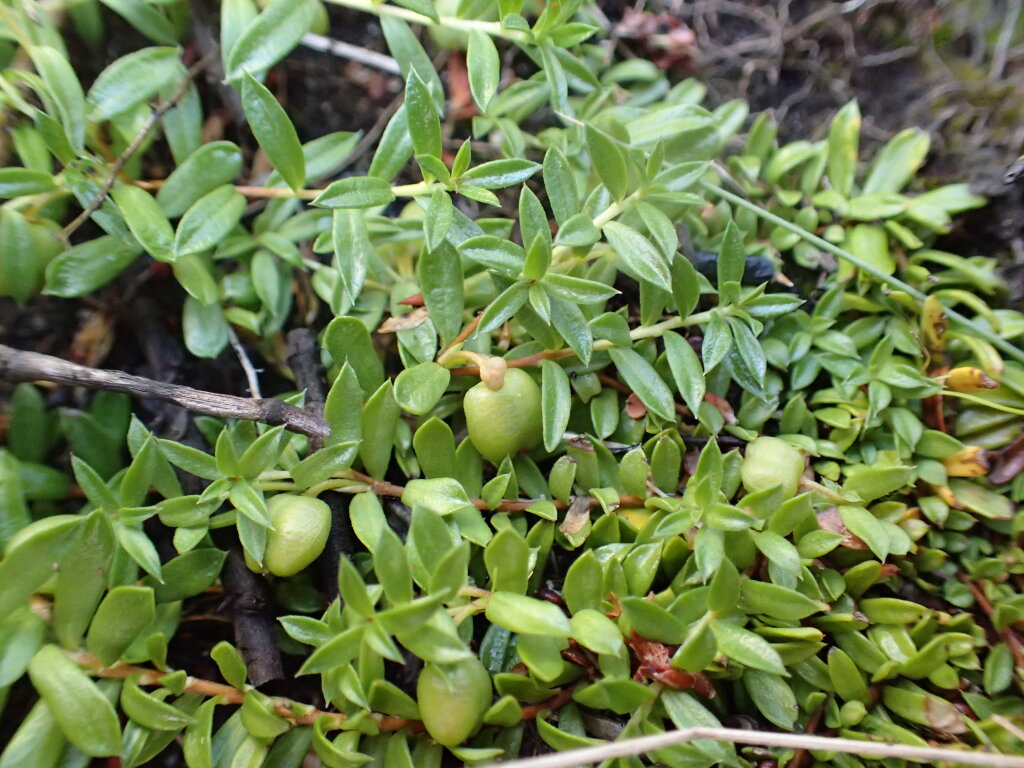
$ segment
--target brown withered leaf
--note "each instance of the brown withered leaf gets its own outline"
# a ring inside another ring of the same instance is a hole
[[[989,474],[989,478],[993,483],[1000,484],[1008,482],[1024,469],[1024,433],[1008,446],[998,453],[993,468]]]
[[[625,410],[628,416],[633,419],[640,419],[645,417],[647,413],[647,408],[635,393],[631,393],[627,398],[625,404]]]
[[[671,665],[671,657],[675,651],[675,647],[642,637],[633,630],[626,641],[637,661],[637,667],[633,678],[640,682],[655,681],[676,690],[693,690],[707,698],[714,698],[715,691],[711,683],[703,673],[688,673]]]
[[[380,326],[377,330],[378,333],[395,333],[402,330],[406,330],[418,327],[428,319],[429,313],[425,307],[420,307],[406,314],[387,318]]]
[[[818,523],[822,530],[840,534],[845,538],[840,542],[841,546],[851,549],[860,550],[866,550],[867,546],[864,541],[852,533],[845,525],[837,508],[835,507],[828,507],[817,514]]]
[[[733,408],[725,399],[713,393],[707,392],[704,397],[704,401],[709,403],[717,409],[721,414],[724,420],[727,425],[736,425],[738,422]]]
[[[90,367],[99,367],[107,357],[111,349],[115,338],[113,317],[103,310],[92,312],[76,333],[72,341],[69,356],[71,360]]]
[[[590,496],[583,495],[574,498],[568,509],[565,517],[559,529],[563,534],[572,535],[581,531],[590,519]]]

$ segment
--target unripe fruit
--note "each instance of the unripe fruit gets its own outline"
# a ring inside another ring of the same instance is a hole
[[[480,454],[495,465],[499,464],[505,457],[536,446],[540,441],[542,433],[541,398],[540,388],[526,372],[518,368],[511,368],[504,372],[504,382],[500,389],[493,390],[483,381],[470,389],[464,397],[464,407],[470,441]]]
[[[805,468],[804,454],[798,449],[780,438],[761,436],[747,444],[744,460],[741,469],[741,477],[744,488],[751,493],[777,486],[781,486],[784,499],[789,499],[797,494],[801,477]]]
[[[277,494],[268,501],[267,506],[273,529],[267,532],[267,544],[264,556],[264,566],[273,575],[283,577],[290,576],[302,570],[318,557],[325,547],[331,524],[331,512],[327,504],[320,499],[292,494]]]
[[[477,731],[492,701],[491,679],[489,673],[475,656],[450,664],[442,665],[428,664],[423,668],[417,683],[418,706],[421,718],[427,731],[434,740],[445,746],[453,747],[462,743]]]

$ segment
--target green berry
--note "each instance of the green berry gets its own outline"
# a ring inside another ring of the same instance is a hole
[[[442,745],[452,747],[462,743],[477,731],[492,701],[491,679],[489,673],[475,656],[447,665],[426,664],[417,682],[418,706],[421,718],[427,731],[433,739]]]
[[[507,456],[516,454],[521,450],[535,447],[540,441],[542,433],[541,400],[540,389],[530,375],[518,368],[510,368],[505,373],[502,387],[494,391],[483,382],[476,385],[467,392],[464,399],[464,407],[470,440],[479,453],[496,466]]]
[[[331,512],[327,504],[320,499],[292,494],[277,494],[269,500],[267,506],[273,529],[268,531],[266,548],[264,556],[264,565],[269,572],[280,577],[291,576],[305,568],[318,557],[325,547],[331,524]]]
[[[777,486],[781,486],[784,499],[789,499],[796,495],[799,489],[799,483],[805,467],[804,454],[798,449],[780,438],[762,436],[748,443],[741,469],[741,477],[744,488],[751,493]]]

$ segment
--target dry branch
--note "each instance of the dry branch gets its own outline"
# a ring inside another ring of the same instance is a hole
[[[142,398],[168,402],[192,411],[223,418],[234,418],[261,422],[273,425],[283,424],[290,430],[314,437],[327,437],[330,433],[330,427],[322,417],[278,400],[246,398],[203,391],[180,385],[164,383],[118,371],[96,369],[69,362],[59,358],[0,345],[0,381],[46,381],[95,389],[121,392]]]
[[[979,751],[966,751],[957,749],[928,747],[801,734],[716,727],[693,727],[589,747],[495,764],[491,768],[569,768],[590,764],[595,764],[612,758],[636,755],[683,744],[700,739],[759,746],[818,750],[874,757],[918,760],[949,765],[969,765],[990,768],[1024,768],[1024,757]]]

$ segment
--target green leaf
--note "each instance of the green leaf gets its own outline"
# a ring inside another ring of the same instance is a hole
[[[593,333],[584,315],[576,303],[555,297],[550,297],[551,321],[559,335],[563,338],[584,365],[589,365],[593,349]]]
[[[193,722],[186,728],[182,741],[182,750],[186,765],[190,768],[214,768],[212,753],[212,727],[215,708],[218,702],[218,698],[211,698],[201,704],[193,716]]]
[[[368,473],[375,478],[383,478],[389,466],[394,440],[395,431],[401,413],[400,408],[395,400],[392,382],[388,380],[370,397],[363,409],[361,417],[362,441],[360,448],[360,457]]]
[[[242,155],[240,149],[233,142],[219,141],[201,146],[175,168],[156,194],[156,200],[167,217],[178,217],[203,196],[235,179],[242,167]]]
[[[559,225],[564,227],[569,220],[582,212],[576,180],[569,163],[562,152],[556,146],[550,146],[545,155],[543,165],[543,174],[545,190],[552,210]]]
[[[615,622],[599,611],[591,608],[585,608],[575,613],[570,620],[572,633],[571,637],[583,646],[596,653],[610,655],[620,655],[625,647],[621,632]]]
[[[193,722],[193,718],[174,706],[142,690],[135,678],[129,677],[122,686],[120,698],[121,708],[132,721],[146,728],[156,730],[165,730],[177,732]]]
[[[719,312],[713,311],[708,325],[705,330],[702,346],[702,353],[705,373],[709,372],[723,360],[732,346],[733,339],[729,324]]]
[[[554,451],[562,439],[569,421],[571,404],[571,396],[569,378],[562,366],[552,360],[544,360],[542,364],[542,417],[544,444],[546,450],[550,452]]]
[[[195,202],[183,215],[178,225],[175,237],[174,250],[177,257],[210,249],[218,245],[238,222],[245,210],[246,200],[230,185],[226,184],[208,193]]]
[[[6,617],[26,602],[34,591],[52,576],[64,553],[74,541],[75,529],[85,521],[84,517],[65,515],[56,515],[38,520],[23,528],[9,541],[0,564],[0,616]]]
[[[585,129],[586,140],[588,152],[598,176],[615,201],[621,200],[625,197],[628,186],[628,173],[625,153],[618,143],[605,133],[588,124]]]
[[[508,240],[491,235],[479,235],[466,240],[459,245],[459,250],[464,256],[489,268],[512,277],[519,275],[522,270],[526,255],[522,247]]]
[[[430,317],[441,338],[442,344],[450,344],[461,330],[464,305],[462,268],[458,253],[449,242],[445,241],[438,244],[436,248],[428,249],[421,253],[417,268],[420,285]],[[448,193],[441,192],[446,198]]]
[[[741,608],[749,613],[766,615],[786,621],[798,621],[825,609],[822,604],[815,601],[799,592],[771,583],[749,579],[745,579],[740,583]]]
[[[141,0],[99,0],[120,15],[130,24],[142,34],[151,40],[167,45],[175,45],[177,41],[177,34],[174,26],[169,19],[155,8]]]
[[[570,276],[558,273],[550,273],[544,276],[543,283],[546,290],[553,295],[571,302],[582,304],[591,304],[605,301],[620,292],[616,289],[603,283]]]
[[[426,52],[407,22],[390,15],[384,15],[378,19],[391,54],[397,61],[403,78],[407,80],[413,72],[424,83],[438,111],[444,108],[444,94],[441,80],[431,58]]]
[[[350,467],[358,452],[358,441],[347,441],[329,445],[312,454],[296,464],[289,469],[290,474],[297,484],[304,488],[308,488],[326,480],[333,475]]]
[[[405,100],[406,116],[408,127],[414,150],[417,155],[427,155],[440,158],[442,153],[441,127],[436,105],[427,87],[416,72],[411,72],[407,78]]]
[[[110,590],[100,604],[91,623],[86,639],[86,649],[101,660],[105,666],[110,666],[117,662],[143,629],[150,625],[155,617],[154,591],[149,587],[121,585]]]
[[[46,171],[17,167],[0,168],[0,198],[10,198],[47,192],[55,188],[56,184],[53,174]]]
[[[609,352],[615,365],[624,381],[652,412],[664,419],[674,421],[676,417],[674,400],[671,392],[654,368],[642,357],[632,349],[612,348]]]
[[[62,253],[46,266],[45,294],[69,298],[85,295],[110,282],[138,257],[139,251],[126,244],[121,238],[107,235],[81,243]]]
[[[249,126],[261,148],[265,151],[275,169],[292,189],[297,191],[303,187],[305,179],[305,164],[301,145],[294,127],[285,110],[271,92],[250,74],[246,73],[243,78],[241,91],[244,110]]]
[[[247,676],[246,665],[236,648],[226,641],[220,641],[210,651],[210,657],[217,665],[222,676],[229,685],[239,689],[244,688]]]
[[[76,649],[106,589],[111,565],[114,557],[116,544],[112,527],[106,514],[101,510],[95,510],[86,520],[81,533],[72,546],[71,555],[61,565],[54,594],[54,628],[58,640],[65,648]]]
[[[87,101],[89,119],[93,122],[102,122],[147,100],[183,78],[185,73],[178,50],[172,47],[152,47],[138,50],[116,59],[99,74],[88,92]]]
[[[828,140],[828,177],[830,187],[845,197],[849,197],[853,189],[856,174],[861,118],[859,107],[856,101],[850,101],[835,116],[830,125]]]
[[[449,477],[426,479],[412,479],[407,482],[401,498],[403,503],[411,508],[421,506],[438,515],[452,515],[459,511],[473,506],[463,486],[456,479]]]
[[[510,592],[496,591],[489,595],[486,610],[486,617],[488,621],[520,634],[529,634],[556,637],[568,637],[571,632],[569,621],[563,612],[554,604]]]
[[[173,261],[174,257],[173,247],[174,235],[173,228],[157,202],[149,193],[134,185],[121,185],[114,189],[111,196],[121,212],[129,229],[149,255],[160,261]]]
[[[429,412],[437,403],[447,388],[451,377],[450,370],[434,362],[426,362],[401,371],[395,380],[394,391],[395,400],[402,409],[415,415],[422,416]]]
[[[762,347],[746,322],[738,318],[731,318],[729,322],[732,332],[736,350],[740,363],[750,374],[754,381],[759,384],[764,381],[767,369],[767,361]]]
[[[555,240],[556,244],[574,247],[588,246],[600,240],[600,232],[589,215],[581,212],[566,219],[559,228]]]
[[[523,182],[531,177],[542,167],[538,164],[521,158],[507,158],[487,162],[470,169],[461,176],[458,183],[469,182],[472,186],[488,189],[509,187]]]
[[[81,668],[56,646],[46,645],[39,651],[29,664],[28,671],[33,684],[66,738],[76,747],[89,755],[98,757],[121,755],[121,738],[120,723],[112,704]]]
[[[331,242],[334,252],[335,267],[338,269],[346,297],[354,303],[362,291],[368,267],[377,257],[376,251],[370,239],[365,218],[361,211],[344,208],[338,208],[333,211],[332,220]]]
[[[749,668],[780,675],[788,676],[780,655],[770,644],[757,634],[729,622],[715,619],[711,621],[711,628],[720,652]]]
[[[474,337],[481,337],[500,326],[519,311],[523,306],[528,296],[529,287],[527,281],[519,281],[511,285],[489,304],[480,318]]]
[[[227,80],[234,81],[248,73],[256,75],[263,72],[287,55],[310,29],[320,10],[317,0],[273,0],[240,35],[228,54],[225,67]]]
[[[475,103],[482,114],[486,114],[487,108],[497,91],[500,80],[500,60],[498,51],[490,35],[475,29],[470,32],[466,54],[466,63],[471,93]]]
[[[490,580],[490,590],[523,594],[528,590],[530,549],[525,539],[514,529],[510,527],[500,531],[487,546],[484,552],[484,561]]]
[[[412,139],[408,128],[407,115],[404,103],[395,113],[387,124],[379,141],[368,171],[368,175],[378,177],[390,181],[398,174],[412,155],[413,151]]]
[[[911,128],[900,132],[885,144],[876,157],[862,191],[863,194],[884,193],[895,193],[903,189],[920,167],[926,158],[930,144],[928,134],[921,129]]]
[[[624,266],[625,270],[638,279],[645,280],[666,291],[671,291],[671,277],[668,263],[659,251],[640,233],[628,226],[615,220],[604,225],[603,230],[605,236]]]
[[[752,669],[743,674],[742,679],[745,687],[755,705],[770,722],[785,730],[792,730],[799,713],[797,700],[792,688],[778,675]]]
[[[335,365],[341,366],[347,361],[352,368],[364,393],[373,393],[384,382],[384,370],[373,344],[367,327],[358,318],[342,316],[331,321],[324,333],[323,346],[329,353]]]
[[[641,597],[630,596],[622,598],[620,602],[624,615],[634,630],[643,637],[659,642],[676,645],[682,642],[686,635],[687,627],[666,609]]]
[[[217,580],[227,554],[225,551],[214,548],[198,548],[180,555],[162,565],[163,584],[149,576],[144,580],[144,584],[154,589],[155,600],[159,603],[170,603],[200,594]]]
[[[86,118],[86,108],[85,97],[77,76],[68,60],[52,46],[28,45],[27,50],[34,67],[41,77],[52,100],[54,109],[73,151],[78,155],[83,155],[84,149]]]
[[[348,177],[331,183],[311,204],[325,208],[366,208],[386,205],[395,199],[390,185],[386,180],[369,176],[363,177]]]
[[[672,331],[664,333],[663,338],[668,362],[674,380],[682,398],[692,413],[696,414],[703,400],[706,389],[706,384],[703,370],[698,356],[689,342]]]
[[[358,442],[361,438],[361,406],[364,395],[353,367],[346,360],[329,391],[324,408],[324,416],[331,428],[331,434],[324,443],[329,446],[351,442]]]
[[[739,230],[734,221],[730,220],[726,227],[719,250],[717,264],[717,285],[723,303],[731,303],[738,298],[738,286],[742,279],[745,263],[745,251]],[[737,288],[730,288],[730,284],[735,285]]]
[[[442,245],[450,228],[454,214],[454,205],[450,195],[446,190],[438,188],[432,194],[423,220],[424,233],[428,252],[435,250]],[[452,277],[461,283],[461,275]]]
[[[186,345],[190,352],[198,357],[216,358],[228,343],[228,326],[221,307],[215,304],[205,305],[188,295],[184,301],[182,317],[182,327]]]

